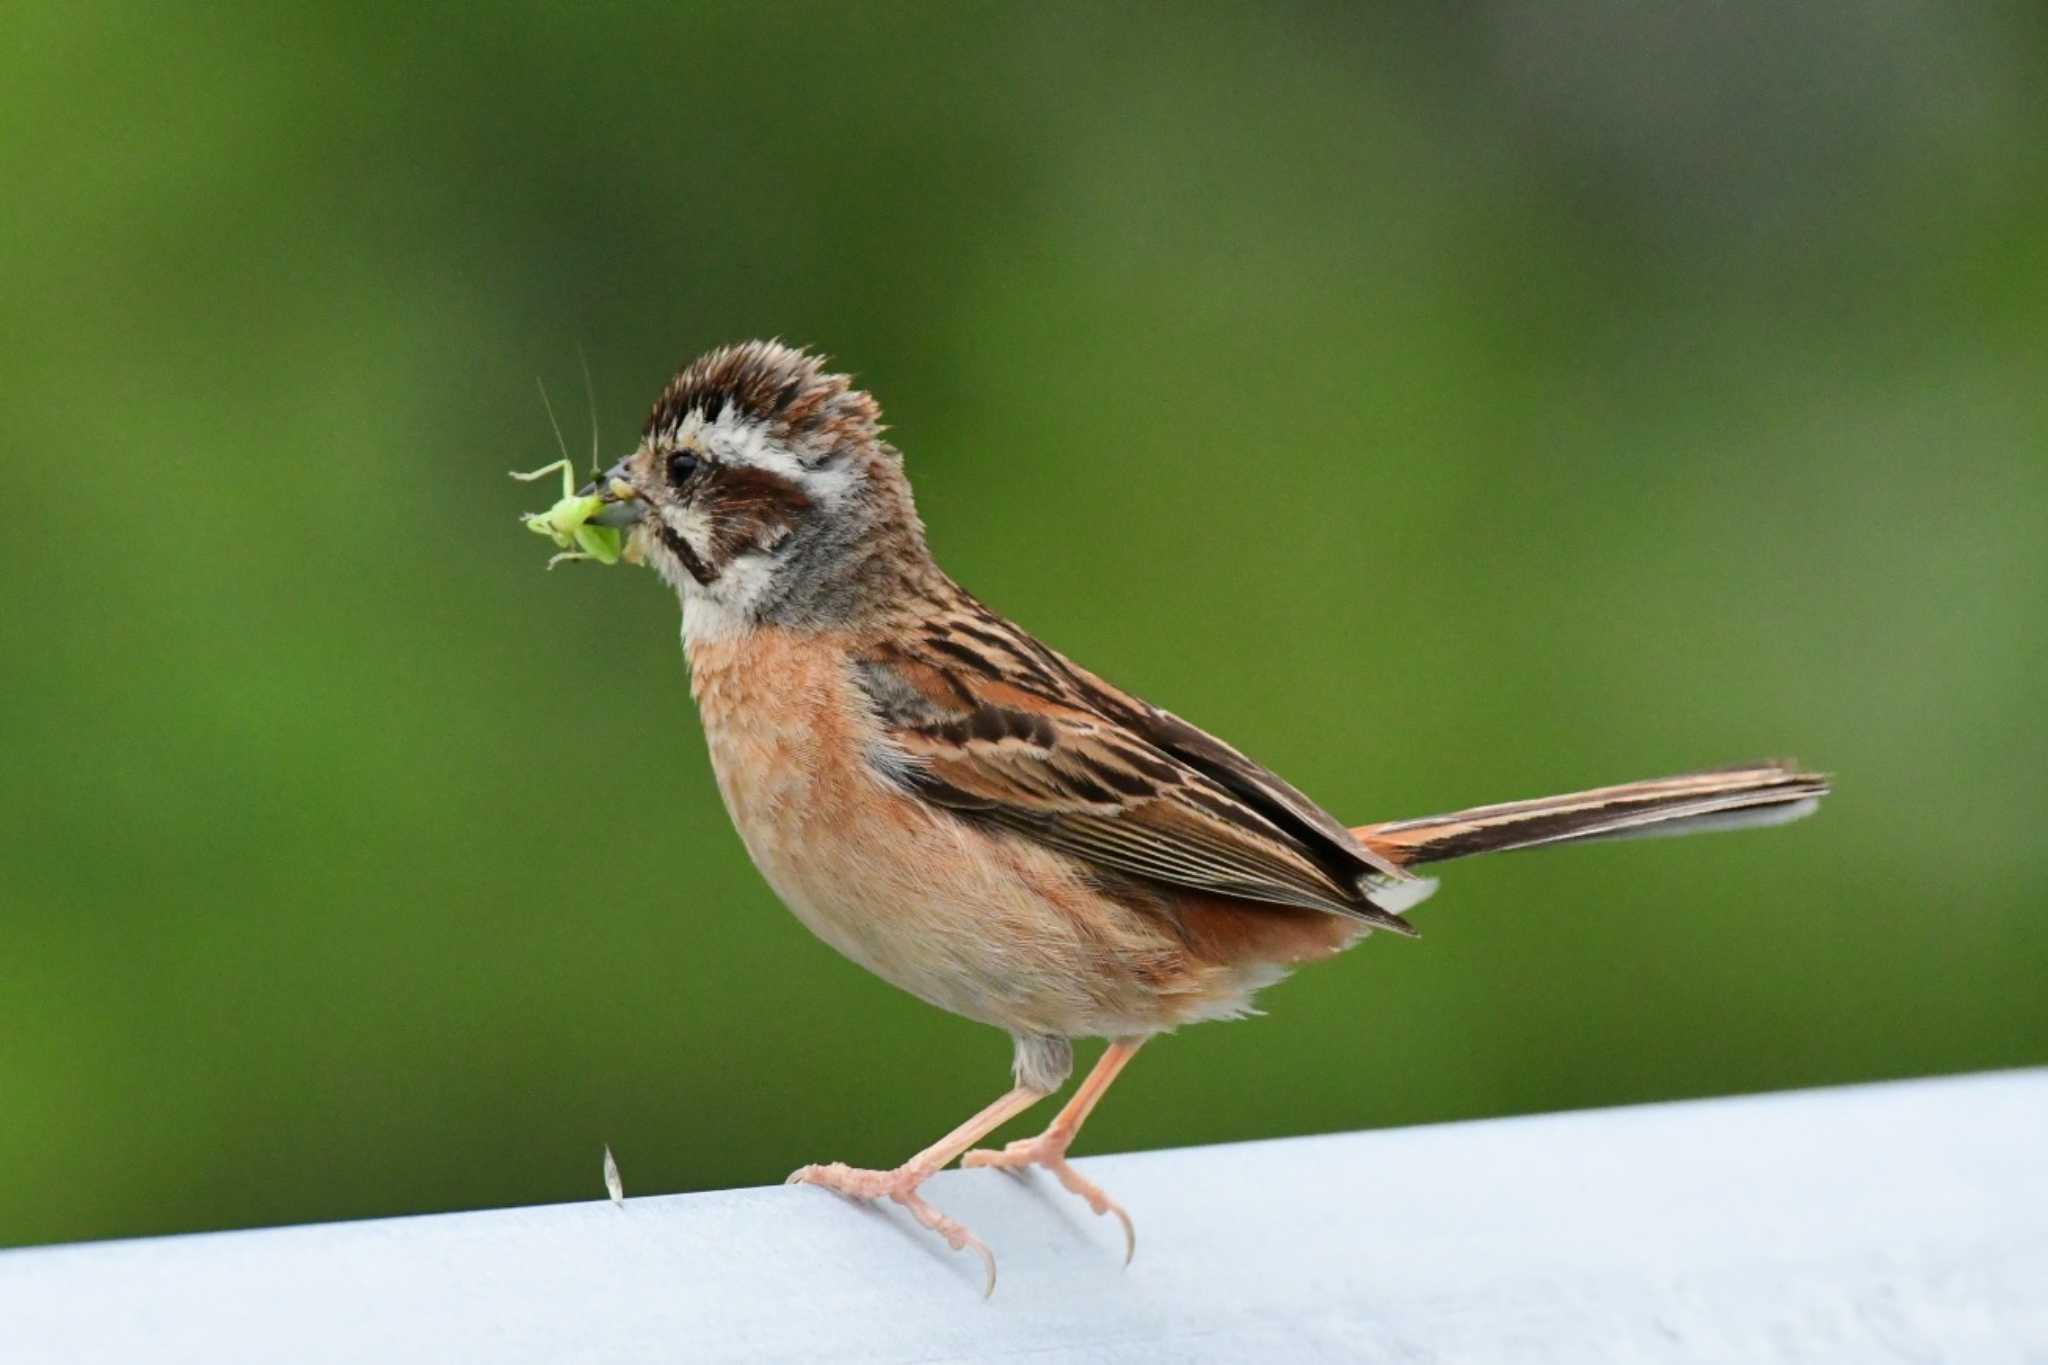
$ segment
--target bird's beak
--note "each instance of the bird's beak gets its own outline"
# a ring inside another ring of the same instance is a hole
[[[600,495],[604,503],[596,514],[588,518],[588,523],[615,528],[627,527],[641,520],[647,506],[626,476],[626,460],[622,459],[598,478],[578,490],[578,496]]]

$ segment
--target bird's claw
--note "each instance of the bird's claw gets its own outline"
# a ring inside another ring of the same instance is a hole
[[[1130,1263],[1135,1253],[1135,1226],[1127,1211],[1098,1186],[1080,1175],[1065,1158],[1070,1137],[1049,1132],[1038,1137],[1012,1141],[1001,1150],[979,1149],[968,1152],[961,1160],[962,1168],[991,1168],[1015,1170],[1034,1165],[1041,1166],[1055,1176],[1064,1188],[1084,1199],[1095,1214],[1113,1213],[1122,1225],[1126,1243],[1125,1265]]]
[[[904,1207],[919,1224],[940,1236],[953,1251],[972,1250],[982,1259],[986,1274],[984,1297],[992,1296],[997,1276],[996,1261],[990,1248],[961,1224],[934,1208],[916,1192],[933,1171],[929,1168],[909,1165],[886,1171],[854,1168],[842,1163],[806,1165],[791,1174],[784,1183],[816,1185],[864,1202],[886,1197]]]

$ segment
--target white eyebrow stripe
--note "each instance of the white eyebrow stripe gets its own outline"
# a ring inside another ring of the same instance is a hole
[[[785,479],[814,500],[839,505],[853,489],[856,475],[844,464],[824,465],[807,463],[796,451],[772,438],[767,424],[750,418],[729,403],[714,423],[704,423],[701,409],[693,409],[678,432],[679,438],[696,437],[712,458],[759,469]]]

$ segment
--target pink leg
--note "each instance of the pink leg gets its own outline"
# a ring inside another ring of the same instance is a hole
[[[1047,1168],[1066,1189],[1082,1197],[1097,1215],[1113,1212],[1122,1223],[1126,1239],[1126,1265],[1136,1249],[1134,1225],[1127,1212],[1096,1185],[1080,1176],[1066,1161],[1066,1151],[1095,1106],[1144,1040],[1120,1040],[1110,1045],[1073,1098],[1039,1137],[1010,1142],[1001,1152],[983,1149],[968,1152],[961,1160],[964,1168],[989,1167],[1014,1169],[1036,1164]]]
[[[852,1168],[842,1163],[808,1165],[791,1174],[786,1183],[817,1185],[856,1199],[870,1200],[886,1196],[903,1206],[925,1227],[939,1234],[955,1251],[971,1248],[983,1259],[987,1272],[986,1294],[993,1294],[997,1267],[991,1250],[962,1225],[937,1211],[916,1193],[921,1184],[990,1132],[1046,1096],[1047,1092],[1019,1085],[895,1170],[883,1171]]]

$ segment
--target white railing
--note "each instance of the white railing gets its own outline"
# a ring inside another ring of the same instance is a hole
[[[163,1239],[0,1252],[0,1362],[193,1362],[938,1361],[942,1360],[1231,1361],[2040,1361],[2048,1358],[2048,1069],[1970,1077],[1084,1159],[1077,1163],[1124,1201],[1138,1222],[1138,1258],[1123,1269],[1120,1231],[1044,1180],[982,1171],[941,1175],[927,1192],[996,1248],[1001,1284],[985,1301],[979,1262],[947,1251],[893,1208],[868,1211],[813,1189],[762,1189]]]

